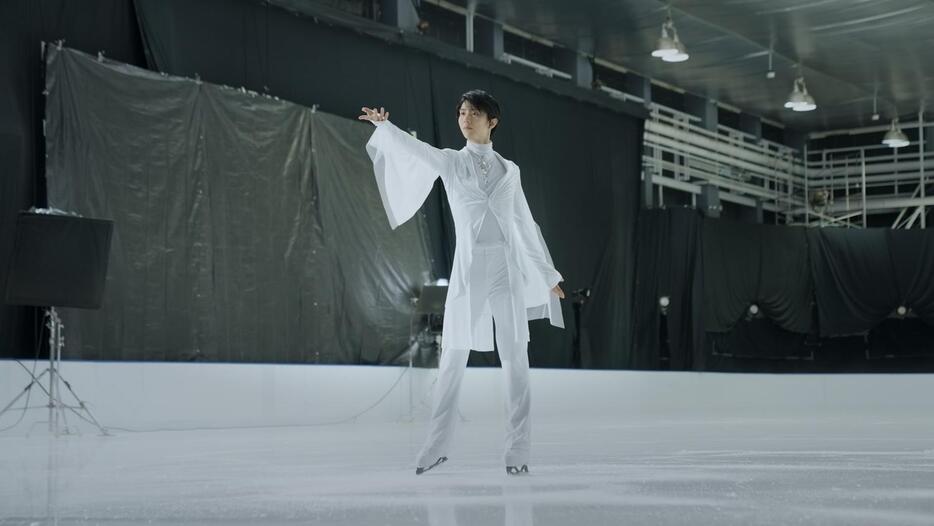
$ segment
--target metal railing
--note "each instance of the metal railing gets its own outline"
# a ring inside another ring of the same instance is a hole
[[[934,197],[927,174],[934,171],[934,152],[926,151],[923,120],[902,124],[903,130],[917,129],[918,139],[908,148],[894,149],[882,144],[820,149],[806,148],[803,155],[795,149],[722,125],[714,131],[701,127],[699,117],[651,102],[644,135],[643,177],[649,177],[658,190],[656,202],[662,204],[665,188],[690,193],[694,205],[704,183],[718,186],[721,200],[774,212],[779,223],[818,226],[866,227],[869,223],[869,216],[877,214],[898,214],[891,224],[892,228],[926,228],[927,210],[934,205]],[[839,132],[820,132],[819,137],[844,132],[849,135],[878,134],[877,127]]]
[[[652,103],[644,134],[643,169],[644,176],[650,176],[657,187],[674,189],[698,195],[703,184],[713,184],[719,188],[721,200],[752,207],[762,206],[763,210],[774,212],[780,217],[804,205],[802,188],[804,172],[801,158],[794,149],[721,125],[714,132],[699,125],[700,119],[696,116],[657,104]],[[663,194],[663,189],[659,194],[660,201]]]
[[[917,122],[901,124],[903,130],[917,129],[918,137],[909,147],[894,149],[882,144],[875,144],[808,151],[805,157],[809,195],[819,192],[827,198],[822,210],[826,216],[844,220],[844,225],[862,227],[868,225],[868,216],[876,214],[897,214],[890,228],[926,228],[928,207],[934,206],[934,198],[927,187],[930,183],[926,175],[934,169],[934,155],[925,149],[924,123],[920,118]],[[854,136],[870,134],[878,135],[878,127],[847,132]],[[809,210],[803,209],[798,211],[809,217]]]

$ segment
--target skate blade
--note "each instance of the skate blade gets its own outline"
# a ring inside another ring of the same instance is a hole
[[[447,461],[447,457],[441,456],[436,462],[431,465],[427,467],[416,467],[416,475],[420,475]]]

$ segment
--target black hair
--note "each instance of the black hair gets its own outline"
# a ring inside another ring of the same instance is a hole
[[[501,122],[501,109],[499,104],[494,97],[485,91],[476,89],[462,94],[457,104],[456,113],[459,117],[461,107],[465,101],[470,103],[476,109],[486,114],[489,120],[496,119]],[[491,137],[499,126],[498,123],[491,131]]]

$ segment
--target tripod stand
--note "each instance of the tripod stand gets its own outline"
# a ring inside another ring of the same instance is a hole
[[[54,435],[71,434],[71,430],[68,426],[67,411],[73,412],[78,417],[94,425],[104,435],[109,435],[106,429],[101,426],[82,400],[78,397],[67,380],[63,378],[60,372],[61,351],[64,345],[63,325],[55,307],[49,307],[45,315],[46,323],[50,332],[49,339],[49,366],[38,375],[29,372],[31,379],[30,383],[8,404],[0,412],[0,417],[12,409],[15,404],[23,397],[27,395],[34,386],[39,386],[49,398],[46,406],[49,411],[48,430]],[[79,405],[67,405],[62,399],[62,384]],[[41,381],[45,374],[49,374],[48,387],[44,386]]]
[[[34,386],[39,386],[48,397],[49,431],[56,436],[72,433],[66,416],[69,412],[96,427],[104,435],[108,434],[61,374],[60,367],[64,338],[62,321],[55,306],[96,309],[101,306],[113,225],[113,221],[85,218],[48,209],[33,209],[19,213],[17,219],[13,253],[9,269],[5,300],[6,304],[44,307],[46,311],[44,321],[49,330],[49,366],[38,375],[29,370],[31,381],[0,413],[5,414],[23,397],[28,395]],[[75,400],[77,405],[66,404],[63,399],[63,385]],[[42,384],[48,373],[48,388]]]

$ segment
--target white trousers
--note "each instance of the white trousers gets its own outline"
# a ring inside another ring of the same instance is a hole
[[[469,284],[472,301],[471,310],[475,315],[483,311],[483,302],[488,302],[493,316],[496,345],[504,372],[507,395],[507,412],[504,461],[506,466],[520,466],[529,462],[531,421],[530,412],[529,366],[526,341],[514,341],[515,323],[527,323],[526,319],[516,321],[511,304],[505,245],[476,246],[473,252]],[[469,355],[470,349],[444,349],[441,355],[428,436],[416,459],[416,465],[423,467],[431,465],[441,456],[448,456],[458,415],[458,402],[461,383]]]

